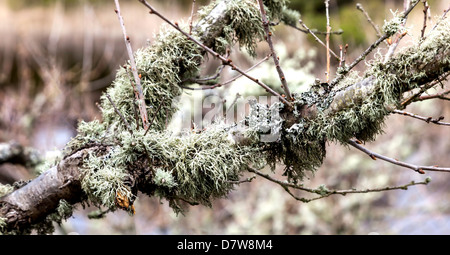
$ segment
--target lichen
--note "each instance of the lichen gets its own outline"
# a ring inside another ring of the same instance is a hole
[[[282,14],[281,20],[287,25],[294,26],[296,26],[299,21],[299,20],[301,17],[300,13],[298,11],[287,8],[284,8]]]
[[[178,185],[177,184],[176,181],[175,181],[172,173],[164,170],[160,168],[157,168],[155,172],[155,176],[153,180],[155,184],[155,185],[170,189],[171,189]]]
[[[6,221],[7,219],[8,218],[0,217],[0,218],[0,235],[7,234],[5,233],[5,229],[7,225]]]
[[[82,180],[81,187],[92,203],[98,206],[104,206],[112,209],[116,208],[116,199],[118,192],[129,200],[133,199],[133,195],[128,187],[124,182],[127,175],[125,164],[131,161],[125,161],[124,155],[118,155],[122,152],[120,147],[114,147],[104,155],[95,155],[94,153],[90,153],[85,159],[82,172],[84,176]]]
[[[54,222],[58,223],[56,224],[61,224],[63,220],[65,220],[72,216],[73,212],[73,206],[65,200],[63,199],[62,198],[59,202],[57,207],[54,213],[47,216],[47,220]]]
[[[391,36],[398,32],[399,31],[404,21],[404,19],[401,14],[400,14],[396,12],[392,12],[393,16],[394,16],[391,20],[387,21],[385,20],[382,30],[387,36]]]
[[[180,201],[188,201],[209,206],[214,199],[226,196],[233,187],[232,181],[237,181],[242,172],[249,164],[262,165],[263,157],[257,157],[259,149],[249,146],[240,146],[230,142],[228,138],[230,127],[222,123],[217,123],[210,126],[205,130],[191,133],[186,133],[181,136],[175,136],[168,132],[149,131],[146,136],[141,132],[135,135],[135,146],[129,146],[125,154],[144,154],[148,153],[153,165],[157,165],[153,182],[156,186],[154,194],[168,200],[170,205],[179,213]]]
[[[2,197],[10,193],[14,190],[14,187],[8,184],[1,184],[0,182],[0,197]]]

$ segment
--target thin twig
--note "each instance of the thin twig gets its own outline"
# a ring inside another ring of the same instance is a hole
[[[449,100],[450,102],[450,98],[445,96],[445,95],[450,94],[450,89],[433,95],[426,95],[418,97],[416,101],[422,101],[432,99],[436,99]]]
[[[391,41],[388,51],[385,55],[384,63],[386,63],[393,55],[402,38],[407,34],[407,30],[402,33],[397,35],[398,36],[394,39],[396,40]],[[403,29],[406,25],[407,19],[409,13],[419,2],[418,0],[414,3],[411,6],[411,1],[409,0],[404,0],[404,13],[402,16],[403,21],[401,25],[402,25]]]
[[[219,66],[218,69],[214,75],[208,77],[198,78],[187,78],[183,80],[182,81],[181,83],[189,82],[193,83],[202,84],[200,85],[207,84],[211,84],[211,81],[216,79],[219,77],[225,66],[223,64]],[[230,52],[230,50],[227,50],[226,58],[229,58]]]
[[[154,113],[153,117],[150,123],[148,128],[144,134],[144,137],[148,132],[149,130],[157,116],[159,111],[164,103],[164,99],[163,101],[162,99],[157,109]]]
[[[294,25],[290,24],[287,25],[297,30],[306,34],[311,33],[306,29],[302,29]],[[316,34],[325,35],[328,33],[324,31],[319,31],[316,29],[311,29],[312,32]],[[330,31],[330,34],[340,35],[343,34],[343,30],[340,30],[336,31]]]
[[[239,184],[247,182],[251,182],[252,180],[256,178],[256,175],[254,175],[250,177],[243,180],[234,181],[228,180],[227,180],[224,182],[235,184]]]
[[[385,34],[381,37],[370,46],[356,59],[347,67],[346,68],[345,72],[344,72],[339,75],[331,82],[330,86],[332,87],[342,80],[348,72],[352,69],[361,61],[371,52],[383,41],[388,38],[388,35]]]
[[[444,117],[443,116],[437,117],[439,118],[434,119],[431,117],[425,117],[408,112],[405,111],[395,110],[392,112],[398,114],[402,115],[407,116],[418,119],[424,121],[428,123],[433,123],[439,125],[441,125],[450,126],[450,123],[440,121],[444,119]]]
[[[292,108],[292,103],[289,102],[283,97],[281,95],[259,80],[249,75],[244,71],[232,63],[232,60],[224,57],[219,54],[196,39],[184,31],[177,25],[168,20],[166,17],[161,14],[145,0],[138,0],[150,10],[149,14],[154,14],[163,20],[168,24],[180,32],[184,35],[190,40],[198,45],[206,51],[212,55],[216,57],[221,60],[223,64],[230,66],[234,70],[240,73],[247,78],[258,84],[258,85],[262,87],[269,93],[273,95],[278,97],[281,101],[289,107]]]
[[[394,190],[407,190],[409,186],[418,185],[426,185],[431,181],[430,177],[421,182],[417,182],[413,181],[404,185],[390,187],[386,187],[369,189],[360,190],[356,189],[338,190],[330,190],[322,186],[316,189],[304,187],[303,185],[298,185],[284,181],[279,180],[274,178],[255,169],[249,168],[248,167],[248,171],[252,172],[270,181],[279,185],[289,194],[295,199],[299,201],[307,203],[316,200],[330,196],[336,194],[342,195],[344,196],[348,194],[355,193],[366,193],[387,191]],[[319,196],[309,199],[296,196],[288,189],[291,188],[319,195]]]
[[[325,0],[326,16],[327,23],[326,27],[327,31],[326,38],[326,50],[327,48],[326,57],[327,58],[326,61],[327,64],[326,69],[326,83],[330,82],[329,81],[330,75],[330,49],[329,45],[331,26],[330,27],[329,8],[329,0]]]
[[[220,75],[225,65],[220,65],[217,71],[214,75],[206,77],[198,78],[188,78],[184,80],[182,80],[182,83],[187,82],[192,83],[196,83],[201,85],[205,84],[209,84],[213,83],[210,81],[216,80]]]
[[[245,71],[246,72],[248,72],[252,70],[261,64],[269,59],[269,58],[273,55],[269,54],[252,66]],[[242,77],[242,74],[240,74],[222,83],[222,85],[227,85],[233,82],[239,78]]]
[[[433,27],[427,34],[428,34],[436,28],[441,21],[445,19],[447,14],[450,10],[450,6],[445,10],[444,11],[444,12],[440,19],[439,19]]]
[[[382,36],[382,34],[378,27],[372,20],[367,12],[360,3],[357,3],[356,6],[356,8],[362,12],[365,16],[367,20],[371,25],[374,29],[376,33],[377,36],[380,37]]]
[[[421,39],[423,39],[424,38],[425,30],[427,26],[427,24],[426,23],[428,14],[429,6],[427,2],[428,1],[425,1],[423,2],[424,6],[423,12],[424,14],[424,18],[423,27],[421,31]]]
[[[193,0],[192,6],[191,13],[189,20],[189,35],[192,35],[192,25],[194,13],[195,8],[195,4],[196,0]]]
[[[420,166],[412,164],[399,161],[396,159],[390,158],[377,153],[371,151],[362,146],[359,142],[353,140],[349,140],[348,143],[349,144],[354,147],[370,156],[371,158],[375,160],[378,158],[393,164],[408,168],[413,170],[421,174],[425,174],[424,170],[431,171],[447,172],[450,173],[450,168],[441,167],[435,166]]]
[[[233,82],[244,75],[240,74],[222,83],[218,83],[210,86],[204,86],[196,88],[189,87],[180,85],[182,88],[192,90],[204,90],[213,89],[227,85]],[[266,57],[262,59],[251,67],[245,71],[247,73],[258,66],[262,63],[266,61],[272,55],[270,54],[268,55],[266,55]]]
[[[231,109],[233,108],[237,101],[241,96],[239,93],[236,93],[236,95],[233,101],[226,111],[225,114],[225,118],[227,114],[230,110]]]
[[[361,61],[366,58],[366,56],[379,46],[380,43],[385,40],[389,37],[387,34],[384,34],[371,45],[356,59],[346,68],[345,72],[343,72],[339,75],[331,82],[330,87],[333,87],[344,78],[347,73],[352,69]],[[412,5],[407,9],[406,9],[401,18],[404,19],[408,16],[411,11],[418,3],[418,1]]]
[[[120,117],[125,124],[128,130],[132,135],[133,133],[131,127],[128,122],[120,112],[110,97],[109,94],[105,93],[106,96],[108,100],[109,100],[113,107],[116,112]]]
[[[315,34],[312,30],[308,28],[304,22],[300,19],[299,22],[308,32],[309,33],[312,35],[317,42],[326,48],[325,42],[324,44]],[[330,50],[330,52],[336,59],[340,61],[340,57],[335,53],[333,52],[335,51]]]
[[[433,87],[437,84],[440,83],[442,84],[442,80],[446,79],[446,78],[450,73],[450,72],[449,72],[442,74],[441,78],[438,78],[434,81],[430,83],[426,84],[420,88],[419,92],[416,93],[404,100],[402,100],[404,101],[400,104],[404,107],[415,101],[421,101],[417,99],[421,97],[419,96],[429,89]]]
[[[265,38],[269,46],[271,54],[273,58],[275,65],[277,71],[281,82],[282,83],[281,87],[282,87],[285,93],[288,100],[292,99],[290,91],[288,87],[284,73],[281,68],[279,62],[279,56],[278,58],[274,49],[272,38],[272,32],[270,31],[269,24],[264,7],[263,1],[262,0],[258,0],[263,26],[266,33],[266,34]]]
[[[344,48],[342,45],[339,46],[340,50],[340,56],[339,67],[343,67],[344,69],[345,65],[345,60],[348,48],[348,44],[346,44]]]
[[[136,65],[129,37],[127,35],[123,19],[121,15],[119,1],[115,0],[116,9],[115,12],[117,13],[122,30],[128,55],[130,60],[131,70],[133,74],[136,86],[138,97],[137,97],[140,114],[143,123],[144,129],[148,129],[148,118],[145,101],[139,75],[138,74]]]

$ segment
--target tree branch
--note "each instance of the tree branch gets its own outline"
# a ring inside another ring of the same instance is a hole
[[[424,170],[431,171],[446,172],[450,173],[450,168],[434,166],[420,166],[403,162],[371,151],[362,146],[357,142],[354,140],[349,140],[348,143],[349,144],[354,147],[370,156],[374,161],[378,158],[393,164],[408,168],[412,170],[421,174],[425,174]]]

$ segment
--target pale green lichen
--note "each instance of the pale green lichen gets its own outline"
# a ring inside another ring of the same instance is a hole
[[[172,28],[163,27],[157,37],[153,45],[136,51],[135,58],[138,72],[140,76],[149,119],[155,118],[147,135],[143,129],[133,89],[134,80],[128,63],[120,68],[112,85],[101,98],[102,121],[79,122],[78,135],[69,142],[65,156],[86,147],[96,145],[98,149],[84,156],[82,188],[89,200],[97,206],[104,206],[113,210],[117,207],[118,194],[133,202],[136,194],[136,186],[128,182],[137,176],[131,176],[134,168],[154,167],[146,177],[149,182],[143,192],[168,199],[170,204],[176,211],[180,210],[180,200],[209,205],[213,199],[225,196],[233,187],[232,181],[237,181],[241,173],[248,164],[263,166],[265,158],[258,155],[260,150],[250,145],[257,140],[249,139],[250,146],[242,146],[229,140],[229,128],[222,125],[214,125],[201,132],[177,137],[164,130],[166,123],[177,109],[172,101],[182,93],[181,82],[186,79],[197,75],[205,53],[203,49]],[[265,39],[258,5],[255,1],[229,0],[227,4],[226,15],[229,21],[227,25],[219,24],[220,35],[215,37],[215,43],[209,46],[221,54],[236,43],[254,55],[257,41]],[[270,19],[281,19],[286,1],[265,1]],[[219,1],[204,8],[202,13],[208,13]],[[194,29],[192,36],[202,38],[202,32]],[[149,165],[143,166],[134,163],[147,161]],[[205,15],[200,12],[200,20]]]
[[[250,56],[256,56],[256,46],[258,41],[264,40],[265,32],[263,26],[258,3],[256,1],[240,0],[230,0],[226,2],[226,9],[223,20],[229,20],[228,24],[219,28],[207,28],[219,30],[216,34],[221,34],[214,39],[214,43],[210,47],[220,54],[224,54],[226,49],[238,42],[239,47],[244,49],[248,52]],[[294,11],[289,11],[285,8],[288,1],[284,0],[265,0],[264,3],[268,18],[270,22],[276,23],[285,18],[288,20],[292,20],[298,16]],[[216,0],[211,4],[199,10],[199,18],[203,19],[222,1]],[[202,31],[198,31],[198,36],[202,37]]]
[[[226,196],[233,187],[232,181],[237,181],[243,170],[250,164],[261,166],[264,161],[263,157],[257,157],[259,149],[249,146],[242,147],[230,142],[228,138],[230,127],[220,123],[209,126],[204,131],[175,136],[167,132],[159,132],[151,130],[145,137],[142,132],[135,134],[135,145],[129,146],[125,143],[123,148],[128,148],[126,154],[144,154],[148,153],[153,165],[160,165],[155,169],[155,176],[153,180],[156,186],[155,194],[169,200],[170,204],[175,210],[179,211],[179,201],[188,201],[205,205],[210,205],[213,199]],[[124,132],[123,136],[129,136]]]
[[[65,220],[72,216],[73,212],[73,205],[72,205],[65,200],[63,199],[62,198],[59,202],[57,207],[54,213],[47,216],[47,220],[54,222],[58,223],[56,224],[61,224],[63,220]]]
[[[164,129],[166,119],[170,119],[172,114],[178,109],[172,105],[172,101],[182,93],[181,89],[178,85],[183,78],[195,76],[199,69],[199,65],[203,59],[200,47],[180,33],[174,29],[162,28],[153,46],[141,49],[135,51],[135,58],[138,72],[141,76],[141,82],[147,107],[147,111],[150,116],[156,116],[155,120],[152,124],[152,129],[156,129],[160,130]],[[118,71],[113,86],[109,88],[103,96],[101,105],[104,123],[110,123],[123,122],[120,118],[110,101],[106,98],[106,94],[109,95],[119,111],[128,122],[133,129],[141,128],[142,123],[138,117],[139,127],[136,126],[136,116],[135,112],[139,111],[136,103],[132,82],[134,83],[130,69],[128,65]]]
[[[287,169],[286,175],[294,175],[293,180],[300,179],[304,174],[304,170],[308,169],[313,172],[320,166],[325,155],[324,141],[338,142],[346,145],[348,140],[355,137],[362,141],[373,141],[377,135],[383,132],[385,118],[391,113],[392,109],[401,108],[403,93],[419,87],[421,80],[429,80],[429,76],[443,73],[447,71],[450,64],[450,57],[448,43],[450,39],[449,24],[444,22],[428,35],[427,39],[400,52],[389,61],[385,63],[384,59],[380,58],[370,62],[371,67],[364,77],[359,77],[356,73],[343,80],[328,96],[313,88],[309,92],[298,95],[294,94],[297,117],[300,117],[299,112],[309,106],[317,107],[316,115],[311,118],[301,118],[295,123],[285,128],[285,136],[273,151],[278,152],[277,157],[281,158],[294,159],[299,162],[285,162]],[[426,69],[430,64],[433,68],[428,69],[436,73],[431,73]]]
[[[7,218],[1,217],[0,218],[0,235],[7,234],[3,232],[5,232],[5,227],[6,229],[7,224],[6,222]]]
[[[297,24],[299,21],[299,20],[301,17],[300,13],[298,11],[287,8],[284,8],[282,14],[281,20],[287,25],[293,26],[297,26]]]
[[[125,165],[126,161],[121,157],[116,154],[120,153],[121,147],[116,148],[114,148],[105,155],[96,155],[92,153],[84,160],[83,171],[84,177],[81,184],[82,189],[88,197],[90,201],[99,206],[101,205],[110,208],[116,208],[116,197],[118,193],[130,200],[134,198],[128,186],[124,182],[127,175]]]
[[[391,36],[398,32],[399,31],[404,21],[404,19],[402,15],[396,12],[392,12],[393,16],[394,16],[391,20],[387,21],[385,20],[382,30],[387,36]]]
[[[155,176],[153,180],[153,181],[155,184],[155,185],[171,189],[176,186],[177,186],[177,184],[173,176],[172,172],[167,171],[160,168],[157,168],[155,172]]]
[[[10,193],[14,190],[14,187],[8,184],[1,184],[0,182],[0,197],[2,197]]]

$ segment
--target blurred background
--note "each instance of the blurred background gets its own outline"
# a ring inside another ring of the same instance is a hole
[[[261,178],[240,185],[225,199],[217,200],[211,208],[199,206],[190,207],[184,215],[175,215],[164,200],[139,196],[136,202],[136,215],[130,217],[126,212],[116,211],[99,220],[89,220],[86,215],[95,209],[78,207],[73,216],[56,229],[55,234],[363,234],[450,234],[450,176],[445,173],[431,172],[424,175],[379,160],[375,161],[356,149],[328,143],[326,160],[315,176],[305,181],[305,186],[316,187],[324,183],[329,189],[370,188],[407,184],[411,181],[422,181],[428,175],[433,181],[427,186],[413,186],[407,190],[362,194],[337,195],[305,204],[295,200],[280,187]],[[75,136],[77,121],[101,119],[97,103],[101,94],[113,81],[117,68],[128,59],[113,0],[0,0],[0,138],[0,142],[16,142],[24,146],[35,148],[43,155],[49,152],[62,149],[71,137]],[[385,133],[379,136],[376,142],[365,145],[371,150],[412,164],[450,166],[449,128],[398,115],[391,115],[386,122]],[[339,45],[348,44],[347,63],[351,62],[378,38],[362,13],[356,9],[356,3],[360,2],[380,29],[384,21],[393,17],[391,11],[403,10],[403,0],[370,1],[330,0],[331,27],[335,31],[342,29],[344,34],[331,36],[331,48],[339,54]],[[288,26],[278,25],[274,39],[288,81],[296,91],[303,91],[317,77],[323,81],[326,62],[326,50],[311,37]],[[152,43],[162,23],[156,16],[148,15],[148,10],[137,1],[123,0],[119,3],[134,50]],[[291,7],[301,12],[303,21],[311,28],[326,31],[325,7],[322,0],[312,1],[291,0]],[[188,91],[182,97],[202,97],[213,94],[232,100],[238,92],[242,95],[258,95],[263,92],[247,81],[240,79],[231,85],[217,90],[200,93]],[[149,1],[171,20],[187,21],[190,15],[192,0]],[[450,118],[450,104],[443,100],[429,100],[410,105],[406,110],[424,116],[445,116],[447,123]],[[423,6],[420,2],[407,19],[408,34],[401,42],[399,49],[420,38],[423,20]],[[0,169],[0,182],[7,183],[20,179],[27,180],[36,177],[36,172],[16,164],[1,164]],[[249,67],[268,53],[267,43],[261,42],[256,60],[235,48],[232,55],[233,62],[242,67]],[[276,70],[269,60],[251,73],[274,87],[278,87]],[[448,6],[448,0],[428,0],[432,18],[428,24],[428,30]],[[213,74],[218,65],[212,60],[204,64],[205,74]],[[367,62],[376,54],[384,54],[386,45],[382,44],[381,49],[368,56]],[[225,68],[222,81],[236,75]],[[355,69],[363,72],[367,66],[361,62]],[[196,9],[210,2],[197,0]],[[334,71],[337,65],[335,60],[332,64]],[[450,84],[444,81],[444,88]]]

